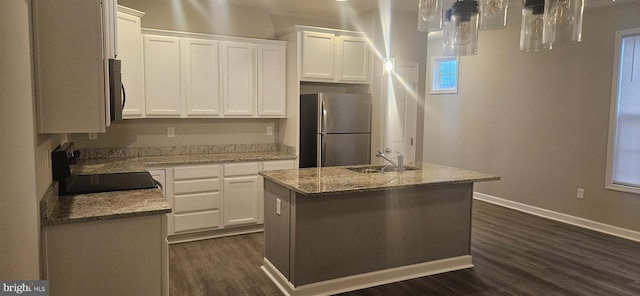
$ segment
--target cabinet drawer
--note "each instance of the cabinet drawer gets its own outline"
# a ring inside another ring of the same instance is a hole
[[[182,214],[174,214],[174,229],[176,233],[181,232],[188,231],[211,228],[216,228],[220,226],[220,212],[217,210],[213,210],[211,211]]]
[[[259,168],[259,163],[252,163],[224,164],[224,177],[235,176],[257,175]]]
[[[203,180],[198,180],[182,181],[174,182],[174,195],[184,194],[215,191],[218,191],[220,187],[219,179],[205,179]]]
[[[263,171],[276,170],[290,169],[294,169],[294,161],[292,160],[285,160],[281,161],[272,161],[264,162],[263,165]]]
[[[219,165],[201,165],[203,166],[198,166],[178,167],[174,168],[174,180],[196,179],[199,178],[214,178],[220,175]]]
[[[221,200],[219,192],[212,192],[208,193],[185,195],[176,195],[174,198],[174,213],[178,214],[179,213],[198,211],[207,210],[214,210],[220,208]]]

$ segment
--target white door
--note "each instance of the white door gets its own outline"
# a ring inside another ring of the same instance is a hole
[[[182,109],[182,71],[181,60],[180,39],[175,37],[144,35],[144,66],[146,103],[146,114],[150,117],[180,117]]]
[[[256,50],[256,45],[252,44],[231,42],[223,42],[222,49],[222,53],[223,73],[224,115],[234,115],[251,116],[255,114],[255,106],[257,99],[257,73]]]
[[[384,153],[396,160],[398,151],[405,156],[404,162],[407,163],[415,161],[417,103],[418,63],[396,63],[394,75],[390,76],[385,84],[386,92],[386,108],[382,108],[385,119],[384,138]]]
[[[220,74],[219,51],[219,43],[213,40],[185,39],[184,42],[185,46],[186,82],[186,113],[188,117],[209,116],[215,116],[220,114]]]

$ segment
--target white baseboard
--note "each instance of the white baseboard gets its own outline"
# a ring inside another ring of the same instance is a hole
[[[505,207],[545,218],[565,223],[584,228],[603,233],[615,236],[634,241],[640,242],[640,232],[630,230],[590,220],[533,206],[481,193],[474,192],[474,199],[476,199]]]
[[[261,268],[266,275],[272,280],[285,295],[290,296],[330,295],[367,288],[410,279],[474,267],[471,256],[467,255],[400,267],[340,278],[294,287],[292,283],[265,257]]]

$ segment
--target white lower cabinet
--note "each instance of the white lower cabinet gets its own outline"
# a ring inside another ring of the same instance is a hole
[[[224,233],[233,233],[233,228],[244,226],[258,225],[264,222],[263,207],[263,179],[257,172],[264,170],[294,169],[294,160],[279,160],[277,161],[229,163],[223,164],[183,166],[173,168],[173,174],[167,173],[167,182],[172,184],[167,187],[168,197],[173,206],[173,211],[169,215],[169,235],[189,234],[192,240],[194,235],[205,231],[230,230]]]
[[[169,227],[171,234],[176,234],[193,231],[214,229],[221,226],[221,217],[220,206],[221,202],[220,183],[220,165],[203,165],[201,166],[194,166],[176,167],[173,171],[173,220],[173,225]]]
[[[224,164],[224,204],[223,208],[224,212],[224,226],[230,226],[237,225],[254,224],[258,222],[258,174],[260,163],[254,162],[250,163]]]

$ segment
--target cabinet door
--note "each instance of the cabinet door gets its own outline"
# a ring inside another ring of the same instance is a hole
[[[338,58],[339,76],[337,80],[347,82],[361,82],[365,83],[368,82],[369,64],[369,58],[366,38],[347,36],[339,36]]]
[[[335,35],[331,33],[309,32],[303,32],[302,51],[302,71],[301,75],[302,80],[333,80],[335,76],[334,67],[335,69]]]
[[[109,55],[108,44],[104,43],[103,36],[107,39],[109,22],[103,20],[101,0],[62,0],[58,1],[33,1],[32,11],[34,23],[35,77],[39,133],[72,133],[105,132],[109,113],[108,91],[107,58],[114,58]],[[108,11],[111,1],[105,1],[104,11]],[[3,39],[3,44],[8,44],[12,41]],[[7,55],[1,59],[11,59]],[[10,99],[3,96],[2,100]]]
[[[255,112],[255,103],[257,99],[256,82],[257,76],[256,45],[243,43],[231,42],[223,42],[222,49],[223,74],[224,111],[224,115],[254,116]]]
[[[122,81],[126,97],[123,112],[123,118],[127,119],[136,118],[142,118],[144,115],[144,80],[143,49],[140,17],[135,16],[118,11],[118,32],[117,36],[118,56],[117,58],[121,60]]]
[[[148,117],[179,117],[181,114],[182,96],[182,79],[181,64],[180,39],[175,37],[148,35],[144,35],[144,69],[146,104],[146,113]]]
[[[224,226],[229,226],[249,224],[253,224],[258,222],[258,175],[252,176],[225,178],[224,183],[224,198],[223,205]]]
[[[258,48],[258,116],[273,117],[285,117],[286,111],[286,50],[285,46],[261,45]]]
[[[193,39],[184,39],[185,48],[186,80],[186,115],[192,117],[215,116],[220,114],[220,81],[219,46],[218,41]]]

